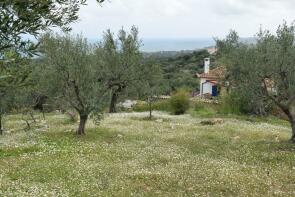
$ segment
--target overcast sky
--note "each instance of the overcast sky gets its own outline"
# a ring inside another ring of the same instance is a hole
[[[102,32],[109,28],[115,32],[123,26],[127,28],[133,25],[138,26],[141,38],[199,38],[222,37],[226,35],[230,29],[234,29],[239,32],[241,37],[252,37],[258,30],[260,25],[273,31],[284,20],[290,22],[295,19],[295,0],[108,0],[101,6],[97,5],[96,0],[88,0],[88,6],[83,7],[80,11],[80,21],[72,25],[74,33],[82,33],[87,37],[92,39],[100,37]]]

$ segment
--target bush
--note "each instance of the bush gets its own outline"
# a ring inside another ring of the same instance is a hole
[[[190,103],[189,98],[189,97],[188,93],[184,90],[179,90],[172,96],[170,102],[172,113],[176,115],[180,115],[185,113],[189,108]]]
[[[149,111],[149,107],[147,102],[140,101],[133,107],[133,111],[138,112],[142,112]]]
[[[224,114],[240,114],[241,112],[242,105],[243,103],[241,99],[238,94],[233,93],[229,93],[229,94],[222,95],[221,100],[221,105],[220,112]]]
[[[252,95],[248,92],[244,91],[239,91],[235,90],[221,97],[221,107],[220,112],[226,114],[249,114],[264,115],[268,115],[273,110],[273,106],[271,102],[266,102],[268,101],[262,98],[264,97],[259,97],[259,95]]]
[[[208,117],[212,117],[216,115],[220,106],[218,105],[220,104],[210,103],[205,103],[201,101],[194,101],[193,104],[194,110],[190,113],[194,116]]]

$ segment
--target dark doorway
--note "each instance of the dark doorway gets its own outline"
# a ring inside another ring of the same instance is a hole
[[[217,86],[212,86],[212,96],[214,97],[218,96],[218,90]]]

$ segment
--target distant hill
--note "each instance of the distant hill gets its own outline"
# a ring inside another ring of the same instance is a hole
[[[143,52],[145,59],[152,59],[161,66],[163,70],[167,88],[167,92],[175,90],[179,88],[188,88],[194,91],[199,91],[199,79],[195,77],[196,73],[200,73],[204,72],[204,58],[210,57],[211,61],[211,69],[216,68],[215,60],[215,56],[214,52],[216,52],[215,43],[210,45],[209,44],[201,49],[193,50],[164,51],[152,52]],[[255,44],[257,39],[249,37],[251,38],[241,38],[240,41],[249,44]]]
[[[194,50],[183,50],[179,51],[166,51],[150,52],[143,52],[144,57],[146,58],[150,57],[157,58],[175,58],[186,55],[191,54],[196,51]]]

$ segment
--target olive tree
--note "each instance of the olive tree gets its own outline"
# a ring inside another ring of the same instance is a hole
[[[9,109],[4,104],[5,97],[7,97],[7,90],[12,90],[28,84],[24,83],[28,78],[28,74],[32,71],[30,67],[24,66],[24,63],[19,62],[27,62],[27,60],[37,53],[38,42],[33,42],[31,38],[38,38],[41,32],[49,29],[53,27],[59,27],[64,31],[71,31],[70,24],[78,19],[78,12],[81,6],[87,4],[86,0],[5,0],[1,0],[0,3],[0,96],[0,103],[3,104],[0,110],[1,114],[0,119],[3,115],[4,109]],[[98,3],[102,3],[105,0],[97,0]],[[6,54],[13,52],[13,56]]]
[[[87,1],[85,0],[41,0],[43,1],[35,0],[2,0],[0,3],[0,79],[0,86],[15,85],[11,83],[18,80],[17,77],[20,77],[20,73],[26,73],[29,71],[17,70],[22,72],[13,72],[11,70],[8,76],[4,71],[6,67],[23,58],[31,57],[37,53],[38,42],[31,41],[32,37],[38,38],[41,32],[49,29],[53,27],[60,27],[62,30],[67,31],[71,30],[70,24],[78,19],[78,11],[82,5],[86,5]],[[10,53],[12,51],[18,54],[17,58],[13,56],[7,56],[6,53]],[[98,3],[101,3],[105,0],[97,0]]]
[[[22,88],[31,84],[30,76],[32,68],[31,67],[30,61],[28,58],[20,57],[20,54],[16,53],[17,52],[10,50],[12,51],[7,51],[3,54],[3,58],[10,59],[10,61],[0,61],[0,134],[3,134],[3,128],[2,119],[6,113],[8,113],[13,107],[12,105],[16,95],[15,94],[18,89]]]
[[[149,106],[149,118],[151,121],[152,117],[153,103],[156,101],[163,90],[163,88],[162,84],[164,83],[163,74],[161,67],[157,64],[156,64],[152,61],[147,63],[146,63],[143,69],[143,75],[141,81],[137,84],[139,85],[138,89],[141,93],[147,102]]]
[[[24,39],[24,35],[38,36],[42,30],[46,30],[51,27],[61,27],[64,31],[68,31],[71,29],[69,25],[78,19],[78,12],[81,5],[86,5],[86,0],[41,0],[43,1],[35,0],[2,0],[0,3],[0,55],[3,50],[10,48],[14,48],[25,53],[30,51],[33,47],[33,43],[29,41]],[[97,0],[97,2],[101,3],[105,0]]]
[[[131,86],[137,83],[141,79],[142,67],[142,55],[140,51],[141,42],[138,37],[138,30],[136,27],[132,27],[130,33],[127,32],[123,29],[120,30],[116,39],[114,34],[109,30],[104,33],[103,41],[101,42],[99,50],[97,50],[99,58],[103,60],[103,76],[107,79],[108,85],[111,91],[111,99],[110,103],[109,112],[112,113],[116,112],[116,106],[119,96]]]
[[[233,87],[245,87],[244,92],[245,94],[252,95],[251,98],[259,97],[259,99],[265,99],[271,102],[282,110],[288,118],[292,128],[292,134],[291,141],[295,144],[295,26],[293,22],[290,26],[285,22],[279,26],[275,34],[270,33],[270,31],[266,31],[260,30],[256,37],[257,43],[251,45],[239,42],[232,32],[228,38],[236,38],[232,39],[221,40],[217,43],[219,47],[220,60],[224,61],[227,65],[228,71],[228,80],[232,83]]]
[[[77,130],[77,134],[81,135],[85,134],[85,126],[88,119],[89,115],[102,113],[108,96],[108,88],[102,79],[103,77],[100,69],[102,68],[99,61],[95,61],[94,54],[94,49],[85,39],[80,36],[75,37],[67,35],[62,37],[62,36],[46,34],[43,38],[41,48],[49,71],[59,84],[58,85],[57,90],[61,95],[63,100],[69,105],[76,110],[80,118],[79,128]]]

